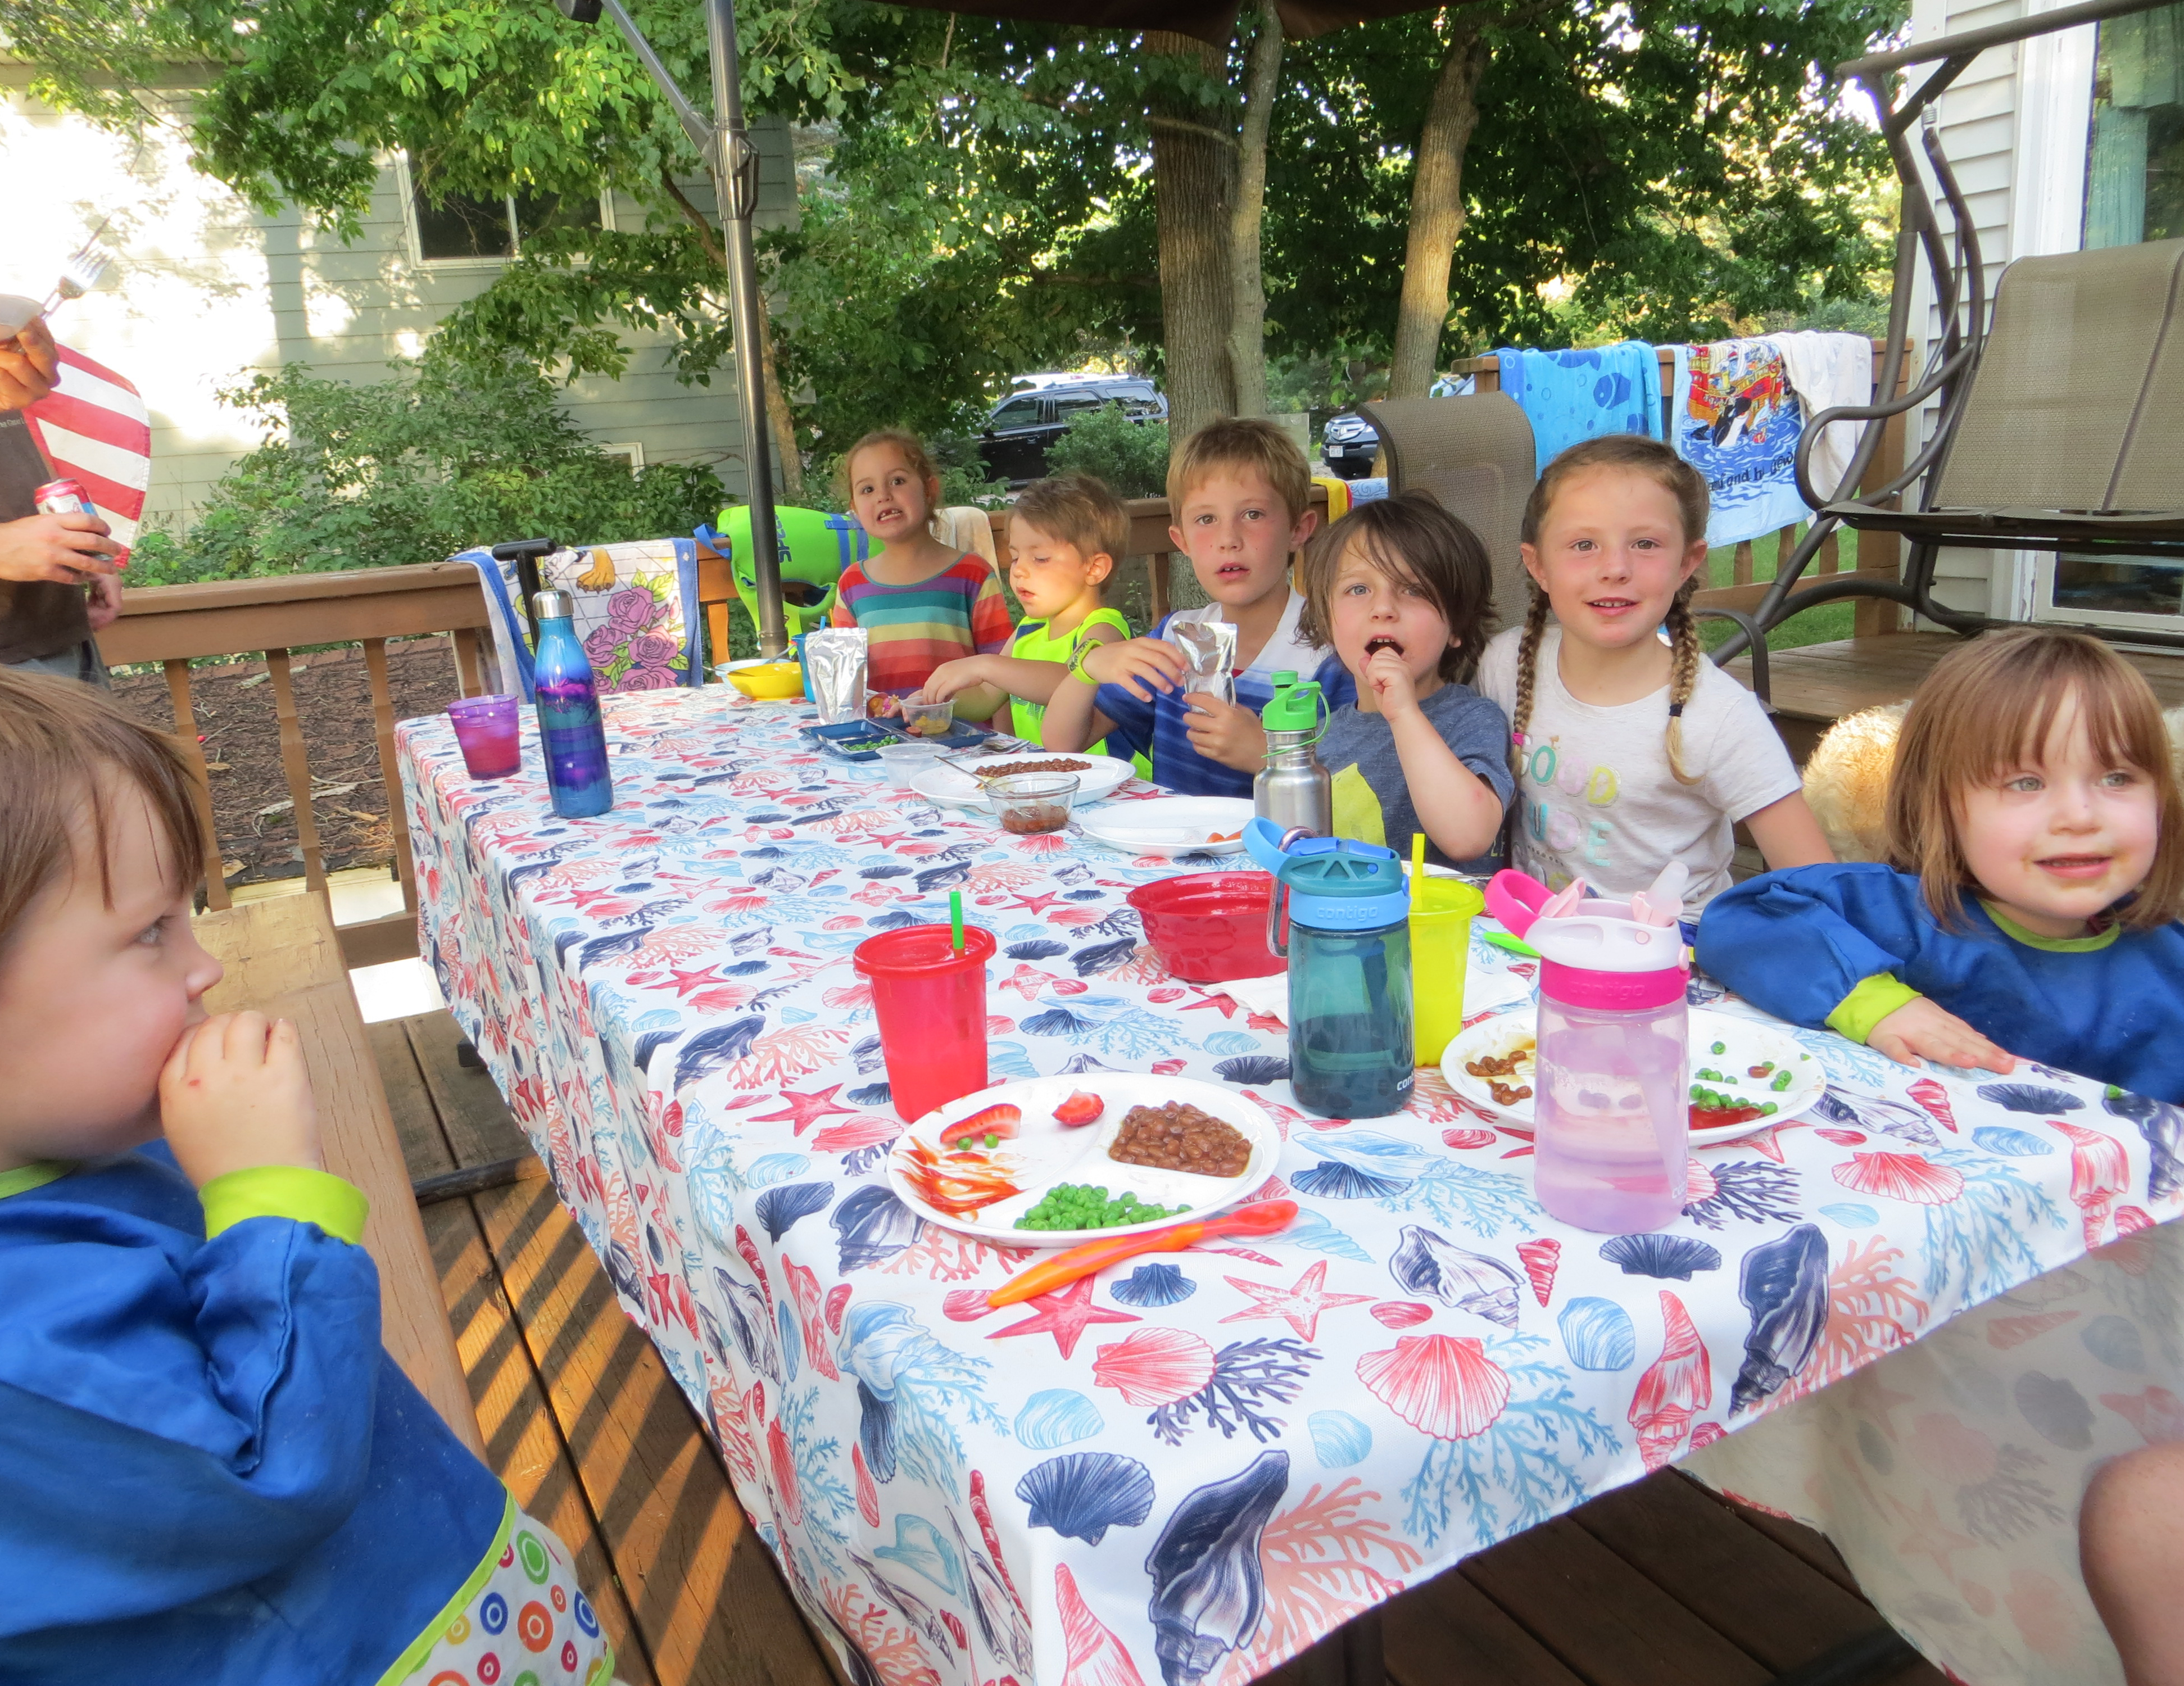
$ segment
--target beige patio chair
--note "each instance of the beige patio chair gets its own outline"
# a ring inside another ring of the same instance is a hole
[[[1469,396],[1370,402],[1357,408],[1379,435],[1388,465],[1390,490],[1426,489],[1477,532],[1486,545],[1494,566],[1494,604],[1502,626],[1522,623],[1528,598],[1519,551],[1521,516],[1535,478],[1535,442],[1529,420],[1517,402],[1502,392]]]

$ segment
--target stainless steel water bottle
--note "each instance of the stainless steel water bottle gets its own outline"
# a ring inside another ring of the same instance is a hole
[[[1332,778],[1316,756],[1315,747],[1324,728],[1323,694],[1317,681],[1299,682],[1296,673],[1283,671],[1273,675],[1274,695],[1261,713],[1267,739],[1266,764],[1253,779],[1255,815],[1271,822],[1279,832],[1301,828],[1319,837],[1332,835]]]

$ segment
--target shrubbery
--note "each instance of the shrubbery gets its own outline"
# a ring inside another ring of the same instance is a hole
[[[222,396],[265,424],[266,442],[233,465],[185,534],[147,533],[134,549],[126,578],[131,586],[430,562],[472,546],[549,534],[573,544],[682,535],[716,516],[724,492],[711,468],[693,464],[653,465],[632,475],[625,462],[602,454],[555,404],[553,383],[523,363],[472,364],[427,356],[383,381],[358,385],[319,376],[300,364],[254,376]]]
[[[1165,496],[1170,447],[1168,425],[1163,421],[1134,421],[1119,406],[1104,405],[1078,416],[1048,453],[1049,474],[1083,473],[1102,480],[1121,498]]]

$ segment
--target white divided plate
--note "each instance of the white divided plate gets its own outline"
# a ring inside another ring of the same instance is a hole
[[[928,1221],[989,1241],[1017,1247],[1061,1248],[1094,1239],[1137,1233],[1217,1213],[1259,1188],[1273,1172],[1282,1143],[1277,1125],[1260,1106],[1226,1087],[1194,1080],[1134,1073],[1095,1072],[1026,1080],[987,1088],[935,1110],[913,1125],[894,1143],[887,1167],[891,1188],[911,1210]],[[1020,1192],[965,1217],[950,1216],[928,1204],[905,1170],[913,1138],[938,1152],[939,1134],[950,1124],[1003,1102],[1022,1110],[1019,1138],[1002,1143],[992,1156],[1009,1171]],[[1252,1143],[1251,1161],[1240,1177],[1222,1178],[1117,1162],[1106,1153],[1131,1109],[1180,1101],[1193,1105],[1234,1127]],[[1189,1209],[1151,1222],[1100,1230],[1030,1231],[1012,1227],[1054,1184],[1066,1182],[1105,1186],[1113,1199],[1129,1191],[1145,1204]],[[1078,1089],[1097,1094],[1106,1103],[1097,1121],[1080,1127],[1063,1127],[1051,1116],[1056,1107]]]
[[[1828,1080],[1825,1066],[1780,1027],[1703,1008],[1689,1009],[1691,1081],[1729,1093],[1750,1096],[1752,1105],[1774,1104],[1778,1110],[1763,1117],[1689,1133],[1693,1146],[1731,1141],[1799,1116],[1820,1099]],[[1462,1098],[1521,1123],[1531,1123],[1534,1116],[1530,1099],[1506,1105],[1494,1100],[1486,1080],[1465,1071],[1466,1063],[1486,1057],[1504,1058],[1521,1049],[1525,1054],[1511,1086],[1530,1086],[1535,1077],[1529,1052],[1536,1030],[1535,1014],[1522,1008],[1479,1021],[1459,1034],[1443,1054],[1441,1070],[1447,1082]],[[1778,1093],[1769,1087],[1773,1075],[1756,1080],[1746,1075],[1751,1067],[1769,1063],[1796,1074],[1789,1088]],[[1732,1080],[1719,1082],[1697,1077],[1702,1068],[1733,1075]],[[1724,1052],[1713,1053],[1716,1043]]]
[[[1075,774],[1080,782],[1074,804],[1080,806],[1099,802],[1135,775],[1130,762],[1099,755],[1034,749],[1023,752],[973,756],[959,754],[951,758],[971,766],[998,765],[1022,761],[1068,759],[1089,762],[1088,770]],[[910,786],[914,792],[943,805],[990,815],[992,810],[980,781],[956,767],[942,763],[919,775]]]
[[[1241,838],[1217,843],[1205,841],[1210,835],[1240,832],[1255,815],[1254,803],[1243,798],[1174,797],[1120,804],[1092,818],[1078,820],[1078,830],[1095,842],[1134,855],[1173,859],[1187,854],[1230,855],[1245,852]]]

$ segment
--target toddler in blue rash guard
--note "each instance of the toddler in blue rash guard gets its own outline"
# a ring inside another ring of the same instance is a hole
[[[1886,801],[1889,863],[1816,865],[1758,876],[1722,893],[1708,907],[1697,934],[1697,960],[1708,972],[1769,1012],[1808,1027],[1825,1025],[1897,1059],[2008,1071],[2023,1058],[2114,1085],[2109,1110],[2137,1119],[2156,1103],[2184,1103],[2184,814],[2158,704],[2145,678],[2105,644],[2081,634],[2031,629],[1990,635],[1950,652],[1922,683],[1903,725]]]
[[[131,721],[102,693],[65,680],[0,672],[0,1678],[8,1686],[115,1686],[154,1680],[257,1686],[528,1678],[592,1686],[610,1675],[612,1654],[558,1539],[525,1515],[382,1350],[376,1271],[361,1245],[364,1196],[320,1167],[315,1110],[295,1027],[247,1012],[207,1018],[200,1001],[222,973],[189,926],[203,854],[188,775],[170,741]]]

